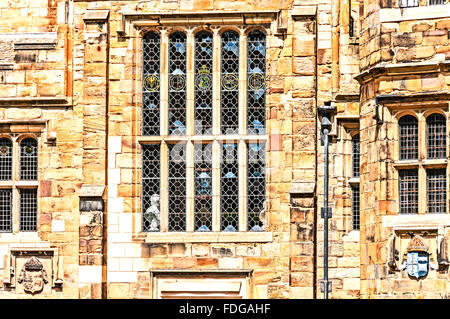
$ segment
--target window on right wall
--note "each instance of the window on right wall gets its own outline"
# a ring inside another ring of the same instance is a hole
[[[399,201],[399,213],[404,214],[439,213],[446,213],[447,209],[447,163],[446,134],[447,130],[446,125],[447,120],[445,116],[439,113],[432,113],[424,116],[405,115],[398,119],[399,133],[399,160],[398,179]],[[421,202],[419,198],[425,198],[428,200]],[[424,121],[424,125],[420,125],[420,121]]]

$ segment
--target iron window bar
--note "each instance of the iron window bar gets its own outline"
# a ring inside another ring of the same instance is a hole
[[[442,159],[446,158],[446,120],[443,115],[434,113],[427,117],[426,121],[427,127],[427,153],[429,159]]]
[[[0,189],[0,232],[11,232],[12,230],[12,189]]]
[[[11,141],[7,138],[1,138],[0,141],[0,180],[5,181],[10,180],[12,179],[13,150],[13,145]]]
[[[37,189],[19,189],[20,199],[20,231],[37,231]]]
[[[358,133],[357,135],[353,136],[352,141],[352,169],[353,177],[359,177],[360,175],[360,137]]]
[[[32,138],[26,138],[21,141],[20,146],[20,180],[38,180],[38,158],[37,141]]]
[[[446,213],[446,169],[442,168],[443,169],[427,169],[427,186],[428,208],[428,213]]]
[[[399,171],[399,186],[400,208],[400,214],[418,214],[418,169],[407,169]]]
[[[352,188],[352,207],[351,205],[352,213],[352,229],[355,230],[359,230],[360,228],[360,186],[358,185],[353,185]]]
[[[400,118],[399,123],[400,143],[400,160],[416,160],[418,157],[418,121],[413,115],[407,115]]]

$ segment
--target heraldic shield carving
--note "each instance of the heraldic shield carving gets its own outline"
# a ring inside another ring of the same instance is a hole
[[[22,269],[18,278],[18,283],[23,285],[24,291],[33,294],[38,293],[42,291],[44,287],[44,285],[48,283],[47,275],[43,265],[39,259],[33,256],[25,263]]]
[[[429,259],[428,246],[425,241],[421,236],[415,235],[408,244],[407,249],[407,253],[406,264],[407,272],[409,276],[414,277],[418,279],[423,277],[427,275],[429,270]]]

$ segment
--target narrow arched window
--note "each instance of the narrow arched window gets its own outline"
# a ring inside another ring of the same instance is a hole
[[[227,31],[222,34],[221,41],[221,128],[222,134],[238,134],[239,116],[239,34],[234,31]]]
[[[353,136],[352,141],[352,169],[353,177],[359,177],[360,175],[360,137],[358,133],[357,135]]]
[[[212,135],[212,105],[213,101],[212,88],[213,51],[213,42],[212,33],[205,31],[201,31],[195,35],[195,108],[194,112],[195,124],[195,134],[205,135],[204,134]]]
[[[265,81],[266,59],[266,36],[264,32],[257,30],[249,33],[247,40],[247,124],[248,134],[265,134],[265,115],[266,85]]]
[[[20,180],[37,180],[38,174],[38,156],[37,141],[32,138],[26,138],[21,141],[20,146]]]
[[[186,135],[186,107],[187,99],[186,82],[187,62],[186,64],[187,56],[186,51],[187,47],[186,42],[186,36],[183,32],[177,31],[169,35],[169,104],[168,108],[169,114],[168,113],[169,124],[169,134],[176,135]]]
[[[149,32],[143,35],[143,81],[142,79],[143,86],[142,93],[143,91],[142,110],[142,135],[160,135],[160,35],[155,32]]]
[[[1,138],[0,141],[0,180],[11,180],[12,178],[12,162],[13,158],[12,147],[12,141],[6,138]]]
[[[400,150],[400,160],[414,160],[418,158],[418,121],[413,115],[407,115],[400,118],[399,123],[399,130],[400,138],[399,136]]]
[[[427,125],[427,153],[429,159],[441,159],[446,157],[446,121],[444,116],[440,114],[435,113],[428,116],[426,121]]]

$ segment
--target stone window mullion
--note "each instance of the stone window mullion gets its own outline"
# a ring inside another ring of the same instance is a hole
[[[160,158],[161,177],[160,188],[161,197],[160,216],[160,227],[161,232],[168,232],[168,148],[165,142],[161,143]]]
[[[166,29],[161,29],[161,48],[160,52],[161,56],[161,71],[160,69],[161,76],[160,83],[163,85],[160,85],[161,95],[161,102],[160,109],[161,107],[160,126],[160,136],[168,135],[168,85],[165,84],[168,83],[168,44],[169,40],[168,37],[168,33]]]
[[[221,121],[220,114],[221,114],[220,105],[220,96],[221,92],[220,87],[220,78],[221,74],[220,70],[221,66],[220,62],[221,60],[221,46],[220,48],[221,41],[221,37],[219,33],[219,28],[211,30],[213,31],[213,135],[216,136],[221,134],[221,129],[220,125]]]
[[[186,144],[186,231],[190,232],[194,231],[194,200],[195,191],[194,168],[194,145],[192,141],[188,141]]]
[[[241,28],[239,38],[240,42],[239,51],[239,134],[243,135],[247,133],[247,114],[246,110],[247,98],[247,36],[245,33],[245,29]]]

